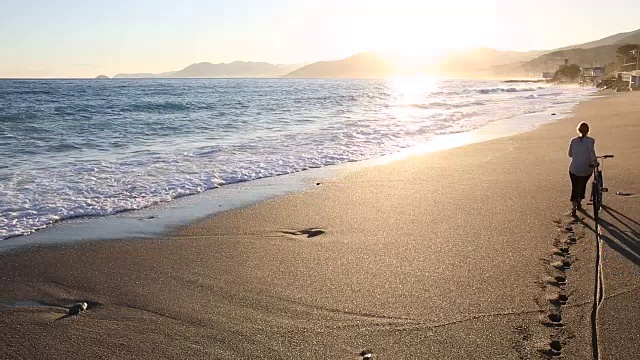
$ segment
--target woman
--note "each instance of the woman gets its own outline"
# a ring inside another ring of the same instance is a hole
[[[595,150],[595,139],[588,136],[589,132],[589,125],[582,121],[577,128],[578,136],[572,139],[569,146],[568,155],[571,159],[571,163],[569,169],[569,173],[572,185],[571,201],[572,203],[572,216],[576,216],[576,210],[582,210],[581,201],[585,198],[586,186],[588,181],[592,174],[593,170],[592,166],[597,160]]]

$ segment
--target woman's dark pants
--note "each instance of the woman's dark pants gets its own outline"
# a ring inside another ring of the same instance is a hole
[[[569,172],[572,186],[571,201],[579,202],[585,198],[586,188],[589,178],[590,180],[591,174],[584,176],[579,176]]]

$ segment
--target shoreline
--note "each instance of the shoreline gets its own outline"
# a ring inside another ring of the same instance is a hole
[[[356,358],[366,350],[381,358],[542,358],[559,355],[576,359],[591,358],[591,309],[595,268],[595,237],[588,211],[577,222],[569,217],[566,146],[579,120],[591,123],[598,153],[614,153],[616,157],[604,170],[610,192],[604,201],[608,207],[603,234],[606,292],[599,323],[602,359],[631,358],[640,351],[636,324],[640,321],[639,298],[632,295],[640,289],[638,240],[640,205],[636,197],[614,196],[616,191],[640,193],[637,180],[640,127],[636,114],[640,110],[639,93],[626,93],[581,102],[571,118],[549,123],[532,131],[434,153],[416,155],[350,172],[304,192],[295,192],[202,220],[159,238],[135,241],[119,240],[67,245],[0,254],[0,338],[6,346],[0,350],[0,357],[135,358],[256,358],[283,359],[313,356],[340,359]],[[84,300],[92,306],[79,316],[65,317],[67,305]],[[14,301],[38,301],[48,306],[5,306]],[[560,295],[569,297],[565,304],[559,303]]]
[[[343,174],[364,168],[407,158],[493,140],[532,131],[541,126],[562,120],[573,115],[572,111],[580,104],[598,97],[607,96],[595,91],[579,103],[552,107],[545,112],[524,114],[510,118],[494,120],[479,128],[465,132],[442,135],[436,135],[425,143],[417,147],[408,148],[396,153],[359,161],[308,169],[300,172],[257,179],[249,181],[229,184],[200,193],[177,198],[165,203],[159,203],[143,209],[131,210],[104,216],[71,218],[60,221],[26,235],[14,236],[0,241],[0,253],[9,251],[27,249],[34,246],[54,246],[70,243],[132,239],[145,239],[161,236],[168,236],[176,230],[225,211],[232,211],[280,196],[313,188],[314,184],[335,178]]]

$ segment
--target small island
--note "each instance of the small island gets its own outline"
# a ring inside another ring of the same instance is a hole
[[[96,79],[110,79],[108,76],[104,75],[100,75],[95,78]]]

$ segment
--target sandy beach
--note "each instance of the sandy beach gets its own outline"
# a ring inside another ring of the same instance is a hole
[[[358,359],[370,352],[375,359],[537,359],[560,355],[567,359],[593,359],[594,330],[601,359],[635,359],[640,352],[640,187],[640,94],[633,92],[596,98],[578,106],[573,116],[526,133],[361,169],[304,191],[221,214],[158,239],[106,241],[24,249],[0,255],[0,359]],[[570,216],[567,145],[579,121],[590,123],[598,154],[616,154],[605,163],[604,174],[608,189],[601,224],[604,300],[598,313],[596,330],[592,325],[597,243],[590,208],[575,221]],[[90,308],[76,316],[66,317],[68,305],[85,300]]]

